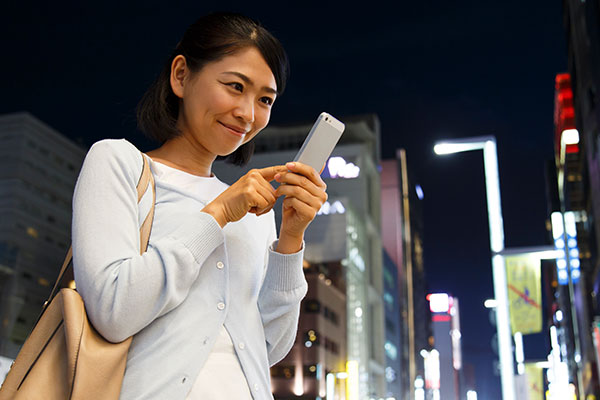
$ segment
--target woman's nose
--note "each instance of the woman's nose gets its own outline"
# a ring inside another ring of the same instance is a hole
[[[248,123],[253,123],[255,118],[254,108],[254,104],[252,100],[247,98],[243,98],[245,99],[241,99],[234,111],[234,116],[242,119]]]

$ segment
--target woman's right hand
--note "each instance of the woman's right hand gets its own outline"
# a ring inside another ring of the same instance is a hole
[[[261,215],[271,210],[277,199],[275,190],[269,182],[273,181],[276,174],[287,171],[287,167],[283,166],[274,166],[261,169],[252,169],[238,180],[215,199],[204,207],[202,211],[213,216],[222,228],[228,223],[237,221],[244,217],[248,212]]]

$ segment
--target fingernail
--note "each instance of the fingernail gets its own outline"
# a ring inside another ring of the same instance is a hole
[[[276,179],[274,180],[279,180],[281,176],[281,174],[277,173],[279,174],[276,174],[274,178]]]
[[[295,167],[295,163],[291,162],[287,162],[289,163],[286,163],[286,167],[290,168],[294,168]]]

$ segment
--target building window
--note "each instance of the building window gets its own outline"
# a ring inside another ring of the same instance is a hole
[[[39,235],[38,231],[34,228],[32,227],[28,227],[26,230],[26,231],[29,236],[37,239]]]
[[[294,367],[288,366],[281,366],[277,365],[272,367],[271,367],[270,371],[271,375],[272,378],[276,378],[289,379],[293,378],[295,375],[295,371]]]
[[[1,263],[7,266],[14,266],[16,263],[18,251],[17,247],[7,242],[0,242],[0,263]]]
[[[390,342],[386,342],[384,347],[386,355],[391,359],[394,360],[398,359],[397,358],[397,349],[395,345],[394,345]]]
[[[394,309],[394,298],[392,294],[388,292],[385,292],[384,295],[384,301],[387,308],[391,311],[395,310]]]
[[[332,340],[328,338],[325,338],[325,348],[334,354],[336,354],[336,356],[339,352],[339,345],[335,342]]]
[[[395,334],[396,328],[395,329],[395,324],[390,320],[386,318],[385,321],[385,323],[387,331],[391,333],[392,335]]]
[[[304,311],[307,313],[319,313],[320,311],[321,306],[319,301],[315,299],[306,299],[304,303]]]
[[[325,318],[329,320],[336,325],[338,325],[338,314],[333,311],[326,306],[324,308],[324,314]]]
[[[303,369],[304,378],[312,378],[316,377],[317,368],[316,365],[305,365],[304,364]]]

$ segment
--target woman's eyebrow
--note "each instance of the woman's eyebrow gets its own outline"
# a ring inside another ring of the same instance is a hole
[[[248,85],[253,86],[254,82],[247,76],[239,72],[233,71],[225,71],[227,72],[223,72],[223,74],[230,74],[238,77],[242,80]],[[273,88],[268,86],[265,86],[261,89],[265,91],[276,95],[277,94],[277,90]]]

